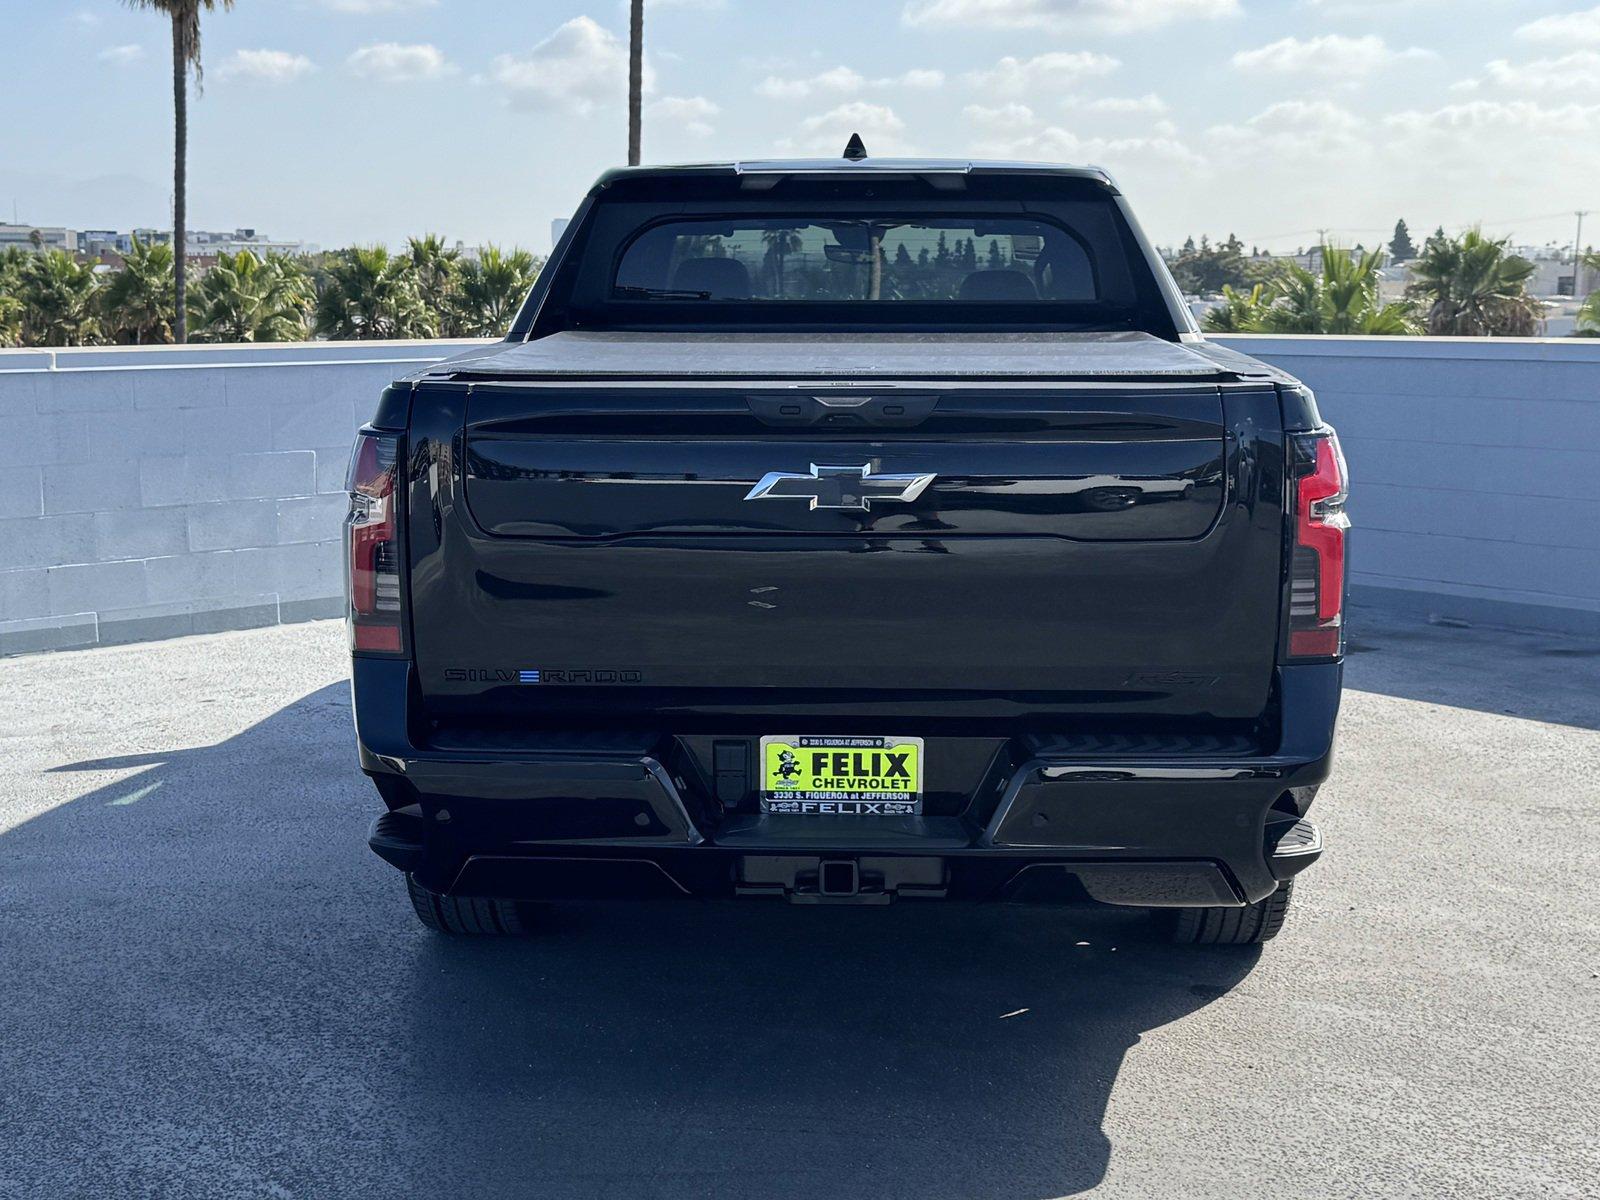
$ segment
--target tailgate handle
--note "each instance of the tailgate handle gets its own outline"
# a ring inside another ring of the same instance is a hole
[[[896,392],[886,394],[852,393],[816,394],[747,395],[746,400],[751,413],[764,424],[783,427],[835,426],[912,427],[927,419],[936,409],[938,402],[937,394],[907,394]]]

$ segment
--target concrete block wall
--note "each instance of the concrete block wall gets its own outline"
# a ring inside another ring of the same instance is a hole
[[[1352,586],[1354,597],[1434,617],[1600,635],[1600,339],[1486,339],[1230,336],[1214,339],[1291,371],[1315,390],[1323,416],[1338,428],[1353,478]]]
[[[336,615],[342,611],[341,524],[345,506],[343,482],[353,431],[369,416],[380,391],[397,375],[478,343],[405,342],[257,346],[122,348],[0,353],[0,654],[133,640]]]
[[[340,613],[342,488],[351,435],[392,377],[476,345],[472,342],[407,342],[0,352],[0,654],[304,619]],[[1339,427],[1355,481],[1352,586],[1356,599],[1467,621],[1600,635],[1600,347],[1600,341],[1261,337],[1217,339],[1291,370],[1315,389],[1325,416]]]

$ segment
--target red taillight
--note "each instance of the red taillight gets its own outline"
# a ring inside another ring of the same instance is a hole
[[[1294,546],[1290,572],[1288,651],[1289,657],[1326,658],[1342,653],[1347,534],[1351,524],[1343,509],[1348,496],[1348,474],[1336,435],[1330,430],[1312,435],[1293,436],[1293,473],[1296,490]]]
[[[349,510],[346,521],[348,612],[352,649],[369,652],[398,653],[402,651],[402,599],[397,518],[397,464],[400,440],[394,435],[365,432],[358,434],[348,473]]]

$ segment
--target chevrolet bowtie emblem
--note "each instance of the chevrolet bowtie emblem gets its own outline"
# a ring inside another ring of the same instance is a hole
[[[771,499],[807,499],[810,509],[869,510],[875,501],[909,503],[915,501],[937,476],[933,474],[874,474],[869,466],[832,466],[811,464],[809,474],[770,472],[761,478],[746,496],[746,500]]]

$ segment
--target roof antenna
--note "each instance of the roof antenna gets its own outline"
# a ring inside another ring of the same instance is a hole
[[[843,158],[850,161],[859,161],[867,158],[867,151],[859,133],[852,133],[843,152]]]

